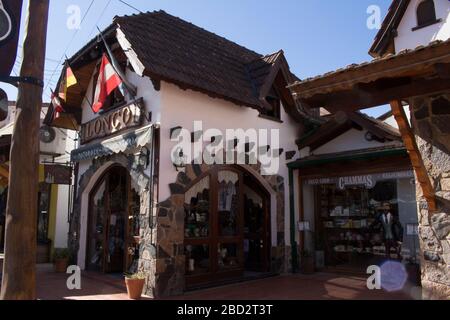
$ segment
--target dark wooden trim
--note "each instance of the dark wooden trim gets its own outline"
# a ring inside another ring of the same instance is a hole
[[[404,84],[399,86],[389,87],[384,89],[367,92],[351,90],[347,91],[342,91],[326,94],[321,94],[305,100],[308,104],[316,108],[320,107],[324,107],[331,112],[336,112],[341,110],[348,111],[354,111],[363,108],[369,108],[385,104],[396,99],[407,99],[416,96],[441,92],[450,89],[450,79],[414,79],[408,84]]]
[[[258,116],[258,117],[268,120],[274,121],[279,123],[283,123],[283,121],[279,118],[263,114],[260,113]]]
[[[435,24],[442,22],[442,19],[440,18],[438,19],[437,19],[433,21],[431,21],[427,23],[420,25],[417,26],[412,28],[411,30],[414,32],[414,31],[422,29]]]
[[[370,174],[388,172],[412,170],[412,168],[408,156],[403,157],[396,157],[376,158],[368,160],[346,161],[337,161],[326,164],[302,168],[299,169],[299,175],[305,179],[325,177],[338,177],[344,175],[351,175]]]

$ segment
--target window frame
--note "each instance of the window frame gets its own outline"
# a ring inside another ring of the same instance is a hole
[[[442,19],[438,19],[436,15],[436,9],[435,5],[434,0],[422,0],[417,6],[415,11],[416,15],[416,20],[417,26],[413,28],[412,27],[412,31],[415,31],[432,25],[438,23],[442,21]],[[431,3],[434,11],[433,14],[434,16],[431,20],[431,18],[427,21],[422,21],[424,22],[419,21],[419,10],[423,8],[420,7],[426,4],[427,3]]]

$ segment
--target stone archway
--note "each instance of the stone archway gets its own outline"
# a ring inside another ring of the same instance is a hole
[[[88,210],[88,199],[91,191],[100,177],[112,166],[119,165],[127,169],[131,177],[131,187],[140,195],[140,214],[139,218],[141,242],[140,245],[140,251],[139,268],[146,271],[150,270],[149,263],[143,260],[149,255],[142,254],[145,251],[153,251],[152,239],[148,235],[152,233],[149,231],[150,225],[150,193],[149,189],[150,179],[145,173],[143,169],[138,166],[134,155],[128,155],[121,153],[105,157],[99,158],[94,160],[89,168],[80,176],[76,198],[74,202],[74,206],[70,221],[68,246],[73,258],[81,268],[84,268],[85,262],[85,244],[87,235],[86,230]],[[148,256],[148,260],[152,259]]]
[[[157,205],[157,238],[154,295],[158,297],[165,296],[178,295],[183,293],[185,284],[184,228],[184,194],[196,178],[209,171],[211,167],[204,164],[188,164],[184,171],[178,173],[176,181],[169,185],[171,196]],[[271,196],[272,240],[270,268],[272,272],[284,272],[287,268],[287,257],[286,253],[290,249],[285,246],[285,238],[284,181],[283,177],[278,175],[262,176],[259,163],[258,165],[242,165],[238,166],[258,180]]]

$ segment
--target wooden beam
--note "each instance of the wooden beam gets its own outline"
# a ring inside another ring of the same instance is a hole
[[[436,71],[436,72],[439,76],[440,77],[444,79],[450,79],[450,65],[448,62],[447,64],[439,63],[440,64],[435,64],[434,67]]]
[[[301,101],[304,102],[314,108],[324,107],[332,113],[340,110],[348,112],[383,105],[389,103],[394,100],[410,98],[416,96],[430,94],[450,89],[450,79],[436,78],[438,79],[417,79],[413,80],[409,83],[383,89],[379,89],[379,84],[369,89],[367,85],[364,86],[364,90],[357,90],[357,86],[353,87],[353,90],[340,91],[332,93],[319,94]]]
[[[425,198],[428,204],[428,208],[431,214],[437,210],[437,209],[434,189],[431,182],[426,169],[420,152],[416,142],[414,134],[410,126],[401,102],[400,100],[392,100],[390,104],[393,114],[397,122],[402,138],[411,160],[412,165],[417,177],[417,179],[422,189]]]

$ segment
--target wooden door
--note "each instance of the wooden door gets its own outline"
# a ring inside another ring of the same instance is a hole
[[[244,239],[245,271],[266,272],[269,270],[270,243],[270,217],[269,212],[270,204],[269,195],[265,192],[261,186],[252,179],[246,177],[245,181],[244,192]]]
[[[88,269],[106,272],[122,272],[127,269],[128,264],[129,226],[129,205],[128,201],[130,192],[130,178],[128,173],[124,167],[113,167],[107,171],[94,188],[90,196],[88,227],[87,259],[86,266]]]
[[[244,201],[243,192],[244,184],[243,173],[237,166],[215,166],[208,173],[196,179],[192,186],[185,194],[185,238],[186,270],[186,285],[190,287],[203,283],[211,283],[225,279],[236,278],[243,275],[245,265],[244,246]],[[265,226],[258,236],[261,242],[260,247],[263,256],[262,260],[267,261],[269,244],[266,235],[269,231]],[[267,219],[261,225],[267,226]],[[267,211],[264,215],[265,220],[268,216]],[[268,209],[268,204],[264,204],[264,208]],[[266,263],[262,268],[268,268]]]

